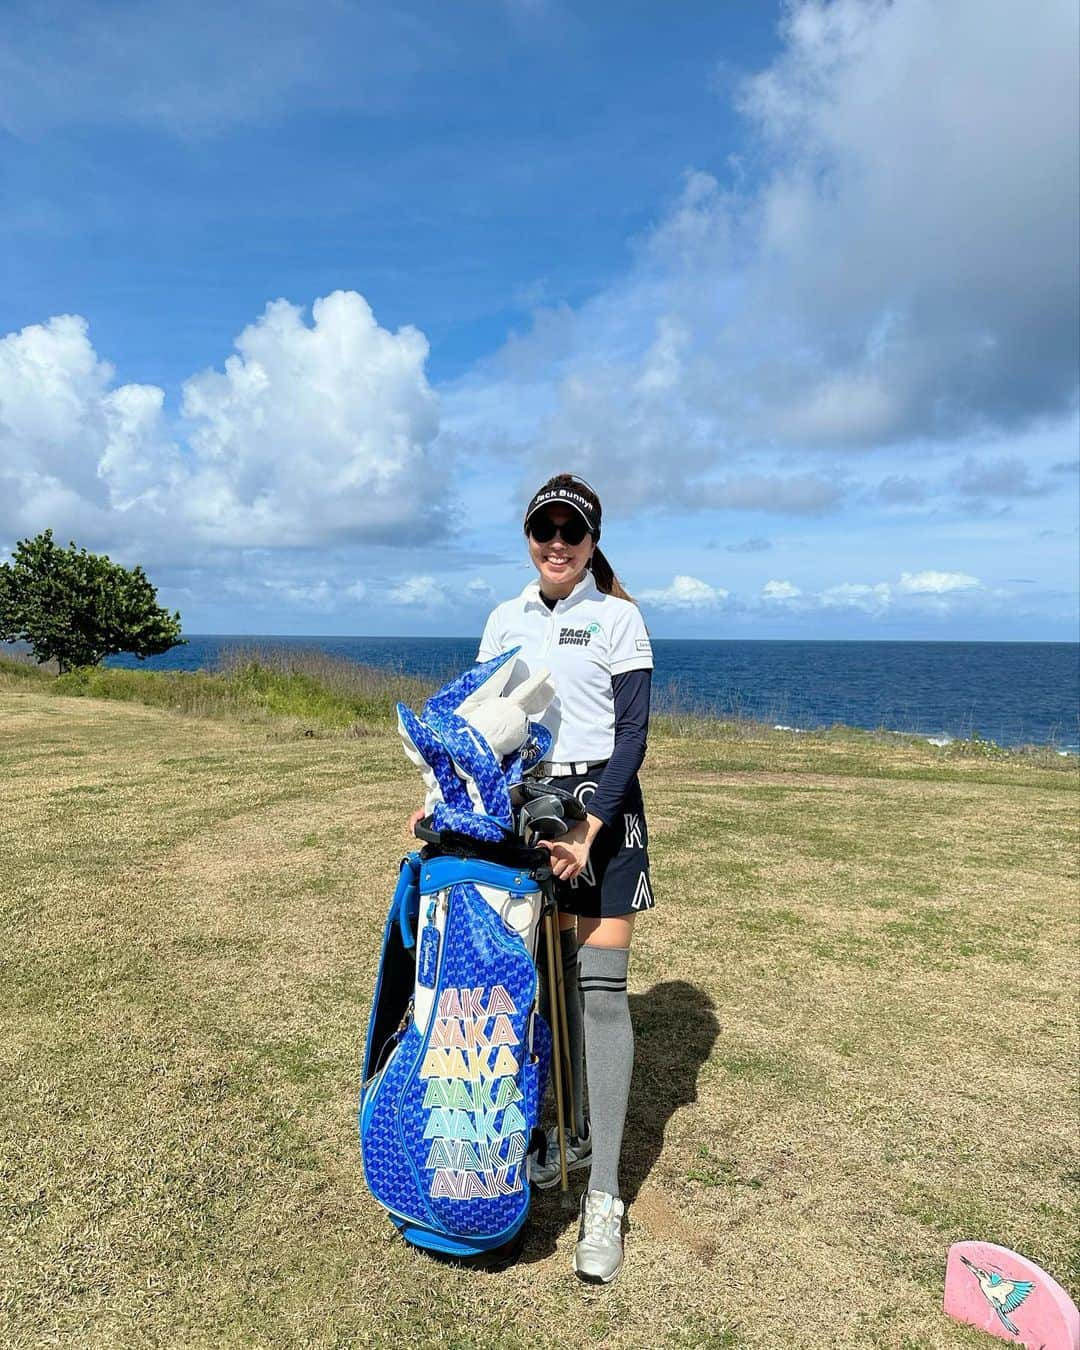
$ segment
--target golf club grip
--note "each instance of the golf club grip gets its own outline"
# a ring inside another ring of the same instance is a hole
[[[426,843],[437,845],[441,844],[441,835],[439,831],[434,830],[422,820],[414,825],[414,836]],[[431,820],[430,816],[424,820]]]

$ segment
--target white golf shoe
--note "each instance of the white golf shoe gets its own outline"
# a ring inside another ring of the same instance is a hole
[[[580,1278],[588,1282],[608,1284],[615,1279],[623,1263],[622,1221],[624,1214],[623,1200],[604,1192],[591,1190],[582,1195],[581,1210],[581,1225],[573,1259],[573,1269]]]

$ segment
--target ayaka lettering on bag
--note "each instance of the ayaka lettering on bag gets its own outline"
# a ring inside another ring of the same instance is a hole
[[[422,1137],[430,1141],[424,1169],[431,1172],[430,1197],[463,1200],[509,1195],[523,1190],[521,1163],[527,1153],[526,1120],[521,1107],[522,1093],[515,1080],[520,1068],[520,1043],[511,1021],[518,1009],[503,985],[490,988],[447,988],[440,995],[429,1043],[419,1076],[427,1081],[422,1107],[428,1112]]]

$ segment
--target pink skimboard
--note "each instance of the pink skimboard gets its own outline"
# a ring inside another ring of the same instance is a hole
[[[989,1242],[965,1241],[954,1244],[949,1250],[945,1275],[944,1312],[955,1320],[970,1324],[1009,1343],[1026,1346],[1029,1350],[1080,1350],[1080,1313],[1071,1298],[1053,1278],[1028,1259],[1004,1247]]]

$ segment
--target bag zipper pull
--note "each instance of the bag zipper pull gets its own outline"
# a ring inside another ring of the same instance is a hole
[[[440,943],[440,935],[435,922],[436,902],[433,898],[426,910],[425,925],[421,934],[417,962],[417,981],[423,988],[434,989],[436,981]]]

